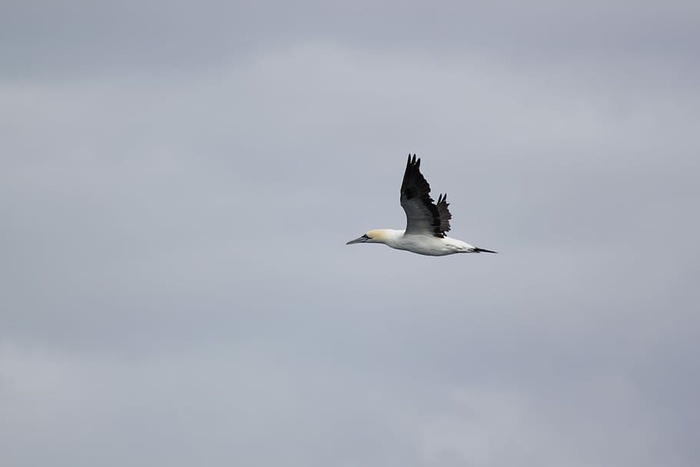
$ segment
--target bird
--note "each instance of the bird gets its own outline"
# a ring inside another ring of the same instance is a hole
[[[430,196],[430,185],[420,171],[421,159],[409,154],[400,192],[400,203],[406,215],[407,223],[404,231],[392,229],[378,229],[370,230],[361,236],[346,243],[346,245],[366,243],[375,243],[384,244],[392,248],[428,256],[443,256],[461,253],[498,253],[492,250],[476,247],[460,240],[448,237],[445,233],[451,230],[450,221],[452,217],[447,200],[447,194],[440,194],[437,203]]]

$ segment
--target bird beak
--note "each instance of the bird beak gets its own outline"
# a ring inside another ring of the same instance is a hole
[[[366,242],[367,238],[364,234],[363,236],[357,238],[353,240],[347,242],[346,245],[361,243],[362,243]]]

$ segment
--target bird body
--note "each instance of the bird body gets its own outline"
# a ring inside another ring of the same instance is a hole
[[[431,235],[413,234],[405,234],[404,231],[392,229],[377,229],[367,232],[368,239],[363,242],[359,242],[352,241],[348,243],[382,243],[392,248],[400,250],[404,250],[423,255],[432,256],[442,256],[457,253],[464,253],[473,251],[476,248],[462,241],[448,237],[439,238]]]
[[[475,247],[463,241],[447,237],[446,232],[450,230],[449,220],[451,216],[446,199],[447,195],[439,195],[437,204],[430,196],[430,187],[428,183],[420,172],[420,160],[414,156],[409,155],[401,189],[401,204],[407,216],[407,226],[405,231],[390,229],[376,229],[368,231],[362,236],[346,243],[348,244],[365,243],[382,243],[392,248],[429,256],[443,256],[458,253],[478,253],[482,252],[497,253],[494,251]]]

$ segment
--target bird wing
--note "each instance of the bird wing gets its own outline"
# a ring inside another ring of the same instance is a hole
[[[430,186],[420,171],[420,159],[413,155],[409,155],[402,183],[400,202],[406,214],[407,220],[406,234],[414,234],[433,235],[440,238],[445,237],[445,233],[451,229],[449,221],[451,217],[445,195],[439,195],[437,205],[430,196]]]

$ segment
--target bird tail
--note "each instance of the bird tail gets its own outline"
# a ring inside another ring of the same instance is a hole
[[[497,254],[498,252],[491,250],[474,247],[473,252],[478,253],[484,252],[489,253],[493,253]]]

